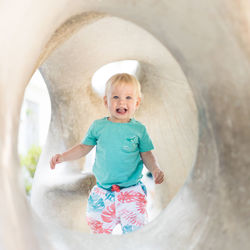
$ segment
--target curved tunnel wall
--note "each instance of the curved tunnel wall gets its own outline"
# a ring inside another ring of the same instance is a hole
[[[249,159],[248,155],[249,147],[249,73],[248,43],[240,42],[248,39],[242,35],[243,31],[233,24],[243,20],[246,28],[250,25],[239,5],[235,6],[233,1],[214,1],[204,2],[189,1],[188,6],[185,1],[172,2],[168,1],[150,2],[132,2],[116,1],[102,2],[94,1],[90,2],[80,1],[60,3],[56,1],[49,4],[45,1],[36,3],[27,0],[20,8],[18,12],[11,8],[4,2],[0,9],[1,25],[9,30],[1,40],[1,85],[0,112],[3,121],[0,126],[1,140],[1,195],[6,205],[0,209],[1,223],[6,230],[1,231],[1,244],[3,249],[15,249],[16,243],[22,249],[38,249],[43,246],[39,239],[45,237],[42,229],[30,240],[32,222],[27,220],[29,208],[18,185],[16,171],[18,167],[16,144],[19,112],[24,89],[35,68],[47,41],[61,23],[78,13],[92,11],[118,16],[136,23],[150,32],[168,48],[178,61],[192,87],[198,109],[199,119],[199,143],[196,163],[191,176],[184,186],[158,218],[138,232],[122,237],[106,238],[75,234],[71,232],[66,233],[62,230],[51,230],[51,237],[45,241],[51,244],[50,249],[57,248],[52,242],[61,235],[61,244],[67,249],[78,247],[97,248],[104,243],[107,249],[118,248],[122,249],[137,248],[149,249],[153,247],[157,249],[245,249],[249,248],[248,237],[250,231],[248,222],[249,214]],[[21,20],[19,26],[27,31],[23,37],[16,30],[16,23],[10,20]],[[32,14],[18,19],[27,6],[33,10]],[[24,46],[26,41],[32,45],[28,48]],[[12,88],[7,88],[7,83],[11,83]],[[140,237],[145,238],[144,242],[140,242]],[[10,67],[13,74],[8,74]],[[4,112],[7,105],[9,112]],[[33,27],[29,26],[31,18]],[[17,1],[15,6],[21,5]],[[14,97],[11,102],[9,97]],[[157,238],[157,242],[151,240]]]

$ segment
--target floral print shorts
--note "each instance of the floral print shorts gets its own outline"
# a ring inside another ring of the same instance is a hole
[[[125,188],[120,189],[118,185],[113,185],[111,191],[102,188],[96,185],[93,188],[88,199],[87,212],[87,221],[93,233],[106,234],[111,234],[116,225],[120,223],[122,230],[123,234],[134,231],[146,224],[147,220],[147,214],[146,207],[147,203],[146,194],[147,193],[145,185],[140,182],[139,184]]]

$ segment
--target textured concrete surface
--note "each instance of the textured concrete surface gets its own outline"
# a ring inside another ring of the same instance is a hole
[[[100,1],[65,0],[59,1],[3,0],[0,6],[0,27],[4,34],[0,38],[0,113],[1,117],[0,130],[0,193],[1,197],[0,216],[0,249],[57,249],[156,249],[249,249],[250,221],[250,159],[249,155],[250,145],[250,107],[249,16],[249,3],[245,1],[199,1],[169,0],[124,1],[120,0]],[[105,63],[126,59],[135,59],[140,61],[144,75],[143,82],[144,102],[136,117],[147,124],[156,144],[158,160],[169,178],[157,191],[157,207],[162,211],[159,216],[140,231],[123,236],[98,236],[87,234],[80,208],[84,208],[89,188],[93,185],[93,176],[79,173],[83,161],[67,164],[55,173],[50,174],[47,161],[50,155],[69,147],[82,137],[91,121],[106,112],[100,107],[101,101],[92,91],[90,82],[92,74]],[[31,207],[27,202],[20,184],[17,150],[17,137],[20,111],[24,90],[31,76],[39,65],[51,95],[52,107],[52,119],[46,147],[41,158],[35,180]],[[170,56],[168,49],[175,59]]]

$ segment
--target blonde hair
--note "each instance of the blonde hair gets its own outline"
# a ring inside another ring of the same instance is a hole
[[[127,73],[119,73],[114,75],[107,81],[105,91],[105,96],[107,96],[112,86],[116,86],[120,84],[133,84],[136,88],[137,93],[140,98],[142,96],[141,91],[141,87],[140,83],[136,78],[136,77]]]

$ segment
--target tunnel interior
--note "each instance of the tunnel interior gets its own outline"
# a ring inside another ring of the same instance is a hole
[[[241,6],[229,1],[225,3],[191,1],[188,5],[182,1],[174,3],[166,0],[160,1],[156,4],[134,1],[89,2],[81,1],[49,4],[47,0],[25,5],[18,3],[19,10],[9,8],[4,4],[0,9],[1,25],[8,25],[8,32],[1,38],[2,57],[0,104],[2,119],[0,126],[1,142],[0,193],[6,205],[0,207],[1,224],[5,228],[1,232],[0,247],[9,250],[16,249],[17,244],[22,249],[94,249],[105,245],[106,249],[223,249],[248,249],[249,222],[249,156],[249,76],[249,40],[238,24],[249,27],[249,22],[245,15],[248,5]],[[89,192],[95,181],[93,175],[82,170],[85,159],[64,164],[52,173],[49,168],[48,159],[55,153],[64,151],[82,139],[92,121],[107,114],[101,99],[91,86],[91,79],[96,70],[109,63],[122,60],[137,60],[140,64],[143,102],[135,118],[146,124],[155,144],[157,158],[167,177],[166,181],[155,189],[155,206],[159,215],[147,225],[137,232],[122,236],[105,237],[89,234],[83,212]],[[34,180],[30,206],[25,199],[18,178],[17,135],[20,111],[24,90],[31,76],[38,67],[41,71],[49,91],[52,108],[52,116],[45,148],[40,158]],[[26,30],[25,36],[15,31],[17,22],[21,31]],[[25,16],[27,6],[34,11]],[[12,84],[10,88],[1,82]],[[24,46],[28,41],[30,46]]]

